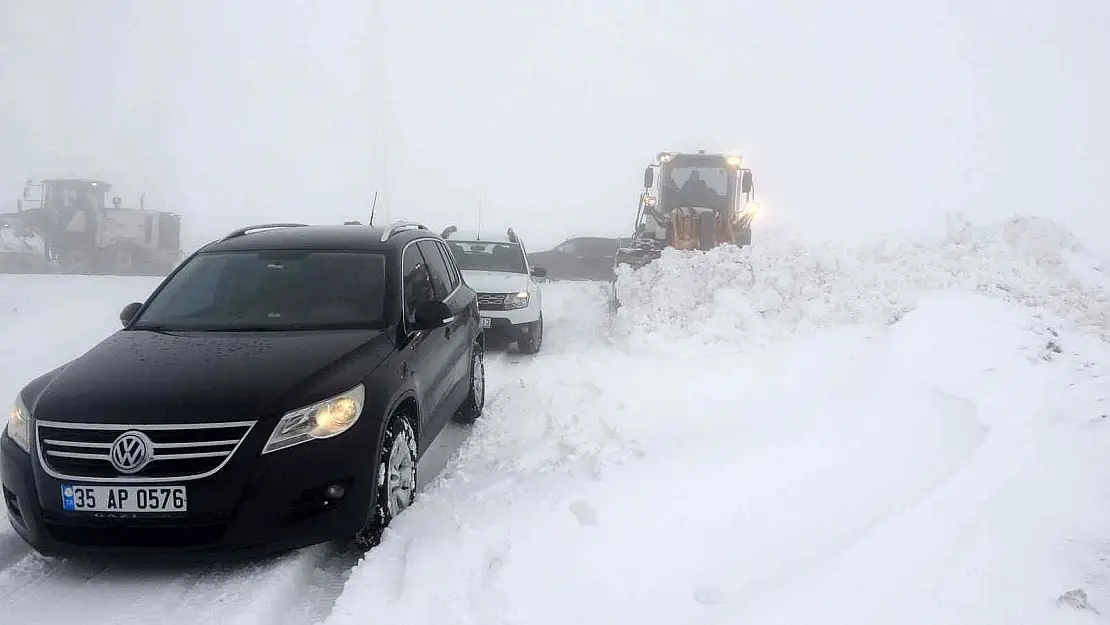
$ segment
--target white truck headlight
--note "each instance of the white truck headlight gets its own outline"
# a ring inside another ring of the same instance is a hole
[[[517,293],[513,293],[506,296],[504,301],[506,308],[513,309],[518,309],[528,307],[530,300],[530,293],[522,291]]]
[[[31,433],[31,421],[30,414],[25,405],[21,397],[17,396],[16,400],[11,408],[8,421],[6,425],[6,431],[9,437],[20,447],[25,451],[29,453]]]
[[[278,423],[262,451],[263,454],[287,448],[308,441],[333,437],[350,429],[358,419],[364,406],[365,390],[364,385],[360,384],[348,391],[315,404],[286,413]]]

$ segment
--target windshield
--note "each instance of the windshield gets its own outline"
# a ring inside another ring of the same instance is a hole
[[[155,297],[133,327],[139,329],[222,331],[264,331],[330,329],[378,329],[385,326],[385,258],[380,252],[292,251],[261,251],[200,254],[188,262]]]
[[[726,195],[728,188],[728,173],[723,167],[694,166],[669,168],[663,183],[674,189],[689,189],[694,185],[699,185],[698,181],[704,182],[709,189],[721,196]]]
[[[458,265],[461,270],[472,270],[528,274],[528,270],[522,250],[519,244],[476,241],[448,241],[454,254]]]

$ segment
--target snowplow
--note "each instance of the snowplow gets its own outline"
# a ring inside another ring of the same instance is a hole
[[[122,208],[120,198],[114,197],[110,208],[106,202],[112,186],[102,181],[74,179],[47,179],[36,183],[28,179],[21,199],[17,200],[17,212],[0,214],[0,273],[62,273],[130,275],[166,275],[183,257],[181,246],[181,217],[174,213],[145,209],[141,198],[139,208]]]
[[[644,190],[640,195],[633,237],[616,251],[615,266],[626,264],[637,269],[660,257],[662,250],[669,247],[680,250],[708,250],[727,243],[743,247],[751,243],[753,219],[760,209],[755,199],[752,171],[744,166],[742,157],[733,153],[721,154],[707,154],[702,150],[696,153],[660,152],[653,163],[645,169],[643,182]]]

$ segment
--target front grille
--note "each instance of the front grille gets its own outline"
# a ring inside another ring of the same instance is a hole
[[[505,311],[509,309],[505,303],[506,299],[510,294],[506,293],[478,293],[477,297],[479,310],[498,311]]]
[[[111,482],[164,482],[197,479],[213,474],[226,464],[252,428],[255,422],[161,425],[82,424],[36,421],[39,458],[45,470],[55,478],[82,480],[92,479]],[[114,441],[123,434],[132,431],[141,432],[154,444],[150,463],[134,474],[124,474],[116,470],[110,460],[109,454]]]

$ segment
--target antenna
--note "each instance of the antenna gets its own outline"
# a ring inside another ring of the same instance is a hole
[[[375,190],[373,198],[372,207],[369,223],[370,226],[372,226],[376,210],[376,206],[378,194],[378,190]]]
[[[477,236],[480,240],[481,217],[482,201],[481,194],[478,196],[477,215]]]

